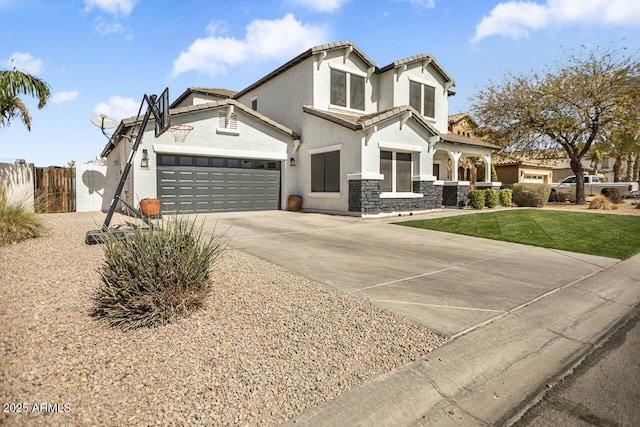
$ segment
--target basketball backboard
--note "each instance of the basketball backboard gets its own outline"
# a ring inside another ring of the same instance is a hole
[[[155,136],[156,138],[163,134],[171,125],[170,120],[170,112],[169,93],[169,89],[167,86],[160,96],[156,98],[154,105],[152,107],[155,120]]]

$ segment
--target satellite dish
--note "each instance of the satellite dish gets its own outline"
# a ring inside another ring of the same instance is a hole
[[[109,117],[105,114],[99,114],[97,115],[93,115],[90,119],[92,123],[103,130],[108,129],[115,128],[118,124],[117,120]]]

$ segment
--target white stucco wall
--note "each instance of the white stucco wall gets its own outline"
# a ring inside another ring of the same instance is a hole
[[[363,133],[350,130],[341,126],[334,125],[327,121],[309,114],[305,114],[304,121],[305,137],[296,157],[297,178],[300,192],[296,194],[303,195],[303,209],[322,212],[348,212],[348,202],[349,190],[348,175],[361,173],[361,146]],[[339,146],[340,152],[340,193],[311,193],[311,155],[321,151],[335,151]]]
[[[152,123],[148,126],[134,159],[129,179],[135,184],[129,201],[136,207],[143,198],[157,198],[157,157],[159,153],[236,158],[268,159],[282,162],[282,193],[281,198],[284,206],[291,185],[287,159],[293,142],[292,138],[237,108],[234,109],[238,119],[238,134],[221,133],[218,129],[218,111],[226,111],[226,106],[222,107],[204,110],[172,117],[172,124],[187,124],[194,127],[183,143],[176,143],[171,132],[167,131],[158,138],[155,138]],[[146,148],[150,165],[146,168],[141,167],[142,155]]]
[[[258,105],[257,111],[275,121],[286,126],[299,134],[301,133],[303,116],[302,105],[312,105],[313,101],[312,91],[314,74],[313,69],[314,59],[310,58],[265,83],[256,89],[240,97],[238,101],[250,108],[252,99],[256,96]]]
[[[128,154],[131,150],[133,144],[124,140],[117,145],[107,157],[107,167],[105,187],[105,193],[108,194],[107,200],[106,211],[108,209],[121,177],[127,158]],[[129,174],[122,193],[121,198],[132,204],[131,194],[132,196],[132,174]]]
[[[313,89],[313,107],[324,110],[330,110],[338,112],[344,112],[356,114],[368,114],[376,112],[378,107],[378,96],[377,77],[374,73],[369,80],[367,77],[368,65],[354,53],[350,54],[345,62],[344,49],[335,50],[327,52],[327,56],[323,59],[318,70],[316,59],[314,70]],[[365,110],[355,110],[330,104],[330,77],[332,68],[365,77]]]
[[[367,144],[363,147],[362,160],[362,171],[365,176],[372,176],[380,173],[380,150],[386,151],[407,152],[412,154],[413,181],[428,180],[433,180],[433,152],[429,151],[427,141],[431,135],[411,118],[401,126],[401,118],[396,119],[384,122],[377,127],[377,131],[372,135]]]
[[[34,212],[34,198],[35,176],[33,164],[5,163],[0,163],[0,187],[3,188],[6,200],[10,204],[20,204],[29,211]]]
[[[448,131],[448,97],[443,78],[435,69],[431,64],[424,68],[421,61],[412,64],[408,64],[407,69],[401,73],[398,78],[397,70],[390,70],[382,74],[385,86],[389,86],[389,78],[391,78],[393,85],[392,97],[393,97],[392,106],[409,105],[410,100],[409,95],[409,88],[411,79],[419,83],[435,87],[435,119],[426,118],[429,122],[435,126],[440,132],[445,133]],[[386,91],[385,96],[390,95]],[[389,102],[385,100],[385,105]]]

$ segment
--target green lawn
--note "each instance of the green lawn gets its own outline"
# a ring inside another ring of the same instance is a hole
[[[530,245],[622,259],[628,258],[640,251],[640,216],[618,215],[526,209],[514,209],[441,218],[409,221],[396,224],[492,239],[526,244]]]

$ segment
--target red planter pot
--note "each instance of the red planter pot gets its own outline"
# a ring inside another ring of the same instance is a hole
[[[144,216],[154,216],[160,214],[161,203],[159,199],[155,198],[146,198],[141,200],[140,204],[140,208],[141,212]]]

